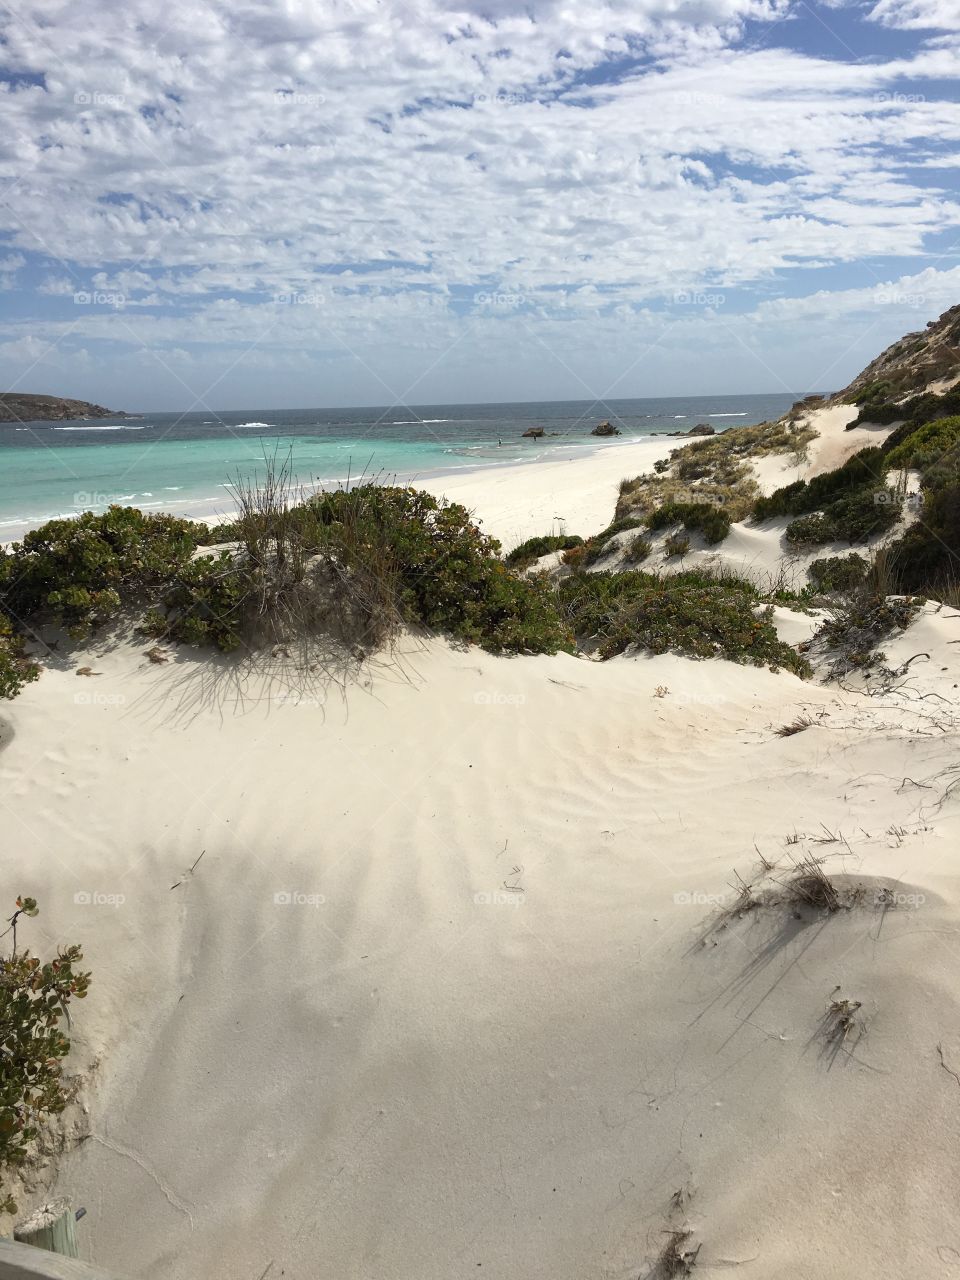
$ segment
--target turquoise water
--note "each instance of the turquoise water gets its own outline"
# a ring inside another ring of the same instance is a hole
[[[598,421],[608,419],[620,427],[623,441],[687,428],[702,420],[719,429],[780,417],[798,397],[780,396],[729,396],[587,402],[562,402],[285,411],[248,410],[225,413],[145,414],[131,420],[109,419],[62,423],[0,424],[0,540],[13,538],[48,519],[119,503],[211,518],[231,511],[230,482],[262,477],[266,457],[291,457],[296,477],[305,485],[331,485],[362,474],[392,480],[412,480],[460,470],[500,466],[544,456],[570,457],[606,446],[588,433]],[[543,427],[548,434],[541,442],[522,438],[522,432],[532,426]]]

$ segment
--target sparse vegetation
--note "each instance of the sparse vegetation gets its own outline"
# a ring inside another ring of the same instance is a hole
[[[666,556],[682,558],[689,552],[691,544],[689,535],[684,532],[675,532],[668,535],[664,540],[663,547]]]
[[[581,568],[593,565],[611,549],[608,545],[618,534],[643,527],[643,521],[635,517],[627,517],[616,520],[605,529],[589,538],[580,546],[575,546],[564,553],[563,560],[570,567]]]
[[[91,975],[74,970],[83,957],[77,945],[59,951],[54,959],[43,963],[27,951],[17,952],[16,933],[20,917],[35,917],[39,911],[33,898],[19,897],[5,933],[12,936],[11,954],[0,958],[0,1099],[0,1211],[12,1213],[17,1209],[10,1190],[10,1177],[23,1167],[42,1126],[64,1109],[73,1094],[63,1079],[62,1061],[70,1049],[70,1041],[60,1028],[72,1000],[85,998]]]
[[[864,583],[830,603],[829,615],[813,637],[812,646],[824,650],[831,658],[829,673],[833,678],[841,678],[855,671],[867,671],[883,665],[886,656],[877,647],[887,636],[906,627],[913,619],[921,606],[919,598],[889,596],[868,579]]]
[[[721,510],[731,523],[747,517],[759,492],[748,463],[753,459],[777,453],[786,453],[798,458],[817,432],[797,419],[793,419],[730,429],[718,434],[672,450],[668,458],[655,464],[654,473],[622,481],[616,512],[618,517],[633,514],[649,515],[665,504],[707,504]]]

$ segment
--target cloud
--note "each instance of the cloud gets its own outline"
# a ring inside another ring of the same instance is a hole
[[[678,289],[725,292],[747,314],[780,279],[809,273],[819,294],[821,273],[857,263],[922,260],[928,245],[960,224],[960,205],[936,163],[960,152],[960,110],[939,88],[960,71],[957,42],[907,39],[897,57],[840,56],[827,33],[821,55],[789,47],[805,7],[782,0],[654,0],[465,4],[435,0],[245,3],[132,0],[107,15],[98,0],[22,3],[3,33],[7,67],[0,172],[7,184],[2,229],[23,283],[32,262],[35,294],[62,302],[59,319],[9,318],[0,329],[13,343],[32,333],[77,333],[109,354],[144,351],[230,351],[251,344],[287,369],[343,358],[411,380],[440,351],[509,359],[530,327],[546,341],[586,351],[617,327],[636,343]],[[875,22],[909,28],[933,20],[950,32],[947,0],[880,0],[868,14]],[[476,303],[480,295],[524,298],[522,304]],[[74,293],[108,300],[74,306]]]

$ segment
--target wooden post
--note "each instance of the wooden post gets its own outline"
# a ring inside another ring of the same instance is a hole
[[[15,1227],[13,1238],[17,1241],[58,1254],[74,1258],[79,1256],[76,1242],[75,1227],[75,1216],[68,1199],[60,1199],[44,1205]]]

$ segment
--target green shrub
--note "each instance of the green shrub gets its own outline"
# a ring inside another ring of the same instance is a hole
[[[378,644],[401,623],[418,625],[497,652],[553,652],[568,644],[547,586],[537,578],[521,578],[499,559],[500,543],[481,533],[463,506],[444,503],[414,488],[365,485],[317,495],[299,506],[244,511],[235,528],[243,545],[238,553],[198,559],[168,593],[164,602],[172,615],[164,622],[173,636],[194,643],[217,643],[221,649],[233,649],[258,626],[277,639],[288,629],[314,626],[338,632],[347,624],[355,641]]]
[[[70,1042],[59,1027],[67,1019],[70,1000],[86,997],[90,975],[73,970],[83,956],[77,945],[59,951],[55,958],[44,964],[28,952],[16,952],[16,929],[20,916],[36,916],[38,908],[33,898],[18,898],[8,931],[13,933],[12,955],[0,959],[0,1189],[0,1211],[14,1213],[17,1207],[10,1194],[8,1178],[22,1167],[41,1127],[50,1117],[63,1111],[72,1094],[62,1077],[62,1060],[69,1052]]]
[[[505,563],[512,568],[521,569],[528,567],[540,558],[553,552],[567,550],[583,545],[584,539],[577,535],[547,535],[528,539],[510,551],[505,558]]]
[[[730,517],[723,509],[708,503],[694,503],[668,502],[649,514],[646,519],[647,526],[652,530],[666,528],[680,523],[687,531],[697,530],[701,532],[708,543],[713,545],[723,541],[729,532],[731,525]]]
[[[663,549],[668,557],[683,557],[689,552],[691,543],[689,536],[685,533],[676,532],[668,535],[665,539],[663,545]]]
[[[798,508],[795,504],[806,490],[806,481],[799,480],[775,490],[771,495],[758,497],[753,504],[752,517],[755,521],[759,522],[776,517],[791,514],[797,514]]]
[[[887,487],[876,489],[868,487],[854,491],[830,504],[824,511],[802,516],[788,524],[784,534],[787,542],[796,546],[817,545],[829,542],[863,542],[894,527],[900,519],[901,501],[893,491]]]
[[[913,598],[890,598],[878,592],[868,583],[854,589],[838,603],[831,607],[831,615],[820,627],[813,638],[813,644],[824,648],[831,656],[830,675],[836,679],[855,671],[864,671],[884,664],[885,656],[878,648],[879,643],[887,636],[906,627],[913,619],[921,606],[921,601]]]
[[[848,590],[862,582],[866,577],[870,566],[868,561],[861,555],[854,553],[847,556],[836,556],[817,559],[808,566],[807,572],[811,582],[818,591],[828,593]]]
[[[650,541],[644,537],[638,536],[628,545],[623,558],[625,563],[633,565],[641,563],[649,557],[653,546]]]
[[[956,600],[960,570],[960,447],[944,455],[924,472],[922,479],[923,508],[921,518],[910,526],[890,548],[894,577],[900,591],[921,592],[939,599]]]
[[[886,463],[891,468],[922,470],[938,460],[944,453],[960,445],[960,416],[936,420],[922,425],[909,434],[887,454]]]
[[[633,645],[654,653],[674,652],[700,658],[723,657],[739,663],[788,669],[800,675],[809,675],[810,667],[792,647],[780,641],[772,621],[772,607],[762,605],[758,591],[749,581],[729,576],[722,580],[697,570],[662,576],[636,570],[614,574],[605,572],[574,575],[562,581],[558,587],[561,614],[578,638],[595,642],[602,657],[609,658]]]
[[[15,618],[48,620],[65,626],[74,638],[83,638],[91,628],[115,615],[123,603],[173,579],[187,565],[206,527],[165,515],[147,515],[134,508],[111,506],[105,514],[84,513],[77,518],[54,520],[25,535],[7,557],[0,601]]]
[[[24,684],[37,679],[39,675],[39,667],[24,655],[22,638],[15,633],[11,623],[0,613],[0,699],[12,699],[20,692]]]

